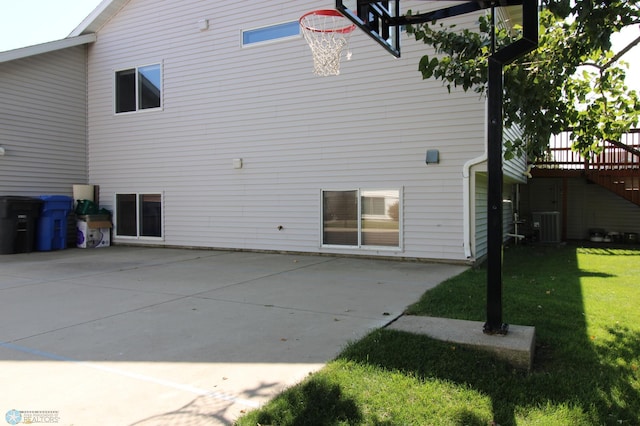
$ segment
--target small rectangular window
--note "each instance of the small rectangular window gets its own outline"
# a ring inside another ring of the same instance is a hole
[[[115,75],[115,113],[121,113],[132,112],[142,110],[157,108],[161,107],[162,78],[161,73],[161,66],[158,64],[117,71]]]
[[[116,223],[116,236],[125,237],[151,237],[162,238],[162,198],[161,194],[154,194],[120,193],[116,195],[116,207],[115,211]]]
[[[298,20],[289,22],[242,31],[242,45],[245,46],[253,44],[298,36],[300,35],[300,26]]]
[[[361,247],[400,247],[400,190],[347,190],[345,191],[322,191],[323,220],[322,225],[322,245],[330,245]]]

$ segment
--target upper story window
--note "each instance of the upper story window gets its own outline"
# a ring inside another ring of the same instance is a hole
[[[115,113],[123,113],[149,109],[160,108],[162,100],[162,87],[161,64],[155,64],[146,66],[138,67],[116,71],[115,76]]]
[[[287,38],[295,37],[300,35],[300,25],[298,21],[292,21],[283,23],[242,31],[242,45],[244,46]]]

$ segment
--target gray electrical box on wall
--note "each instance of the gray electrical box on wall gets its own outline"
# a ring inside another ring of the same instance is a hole
[[[425,159],[426,164],[438,164],[439,162],[439,151],[437,150],[427,150],[426,155],[426,161]]]

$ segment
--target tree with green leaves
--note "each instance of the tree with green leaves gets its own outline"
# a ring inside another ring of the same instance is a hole
[[[504,123],[506,127],[517,126],[522,130],[522,139],[506,142],[506,159],[526,152],[530,159],[545,157],[551,135],[572,129],[573,149],[588,157],[599,150],[603,140],[619,141],[622,134],[637,124],[640,117],[640,106],[637,93],[625,86],[625,73],[627,65],[622,59],[625,54],[640,42],[640,36],[617,54],[611,50],[611,36],[625,27],[640,24],[640,0],[546,0],[540,13],[539,48],[504,67]],[[479,31],[459,30],[453,25],[433,22],[407,26],[407,32],[435,49],[435,55],[424,55],[418,65],[424,79],[432,77],[443,81],[450,92],[452,85],[483,94],[487,91],[487,59],[493,51],[518,39],[520,28],[493,27],[490,16],[481,15],[479,19]]]

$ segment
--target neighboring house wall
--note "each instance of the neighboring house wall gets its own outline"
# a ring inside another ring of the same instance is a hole
[[[566,199],[566,210],[567,218],[562,218],[566,223],[567,240],[585,240],[589,238],[589,229],[603,229],[607,232],[617,232],[622,233],[631,232],[640,234],[640,208],[596,184],[592,184],[581,178],[567,178],[567,193],[563,195],[563,184],[561,178],[538,178],[530,180],[528,185],[522,187],[523,213],[527,216],[533,212],[563,211],[563,199]]]
[[[487,164],[486,160],[473,166],[469,172],[472,177],[471,185],[475,190],[473,210],[471,216],[472,254],[475,259],[482,260],[487,254],[488,213],[487,209],[488,187]],[[503,241],[513,238],[507,234],[514,234],[514,214],[517,208],[516,184],[527,182],[524,173],[526,169],[526,159],[524,155],[507,160],[503,160],[503,231]],[[513,141],[521,136],[521,132],[517,127],[504,128],[503,141]]]
[[[98,41],[89,48],[89,159],[90,183],[100,185],[101,205],[114,210],[116,192],[151,192],[163,194],[164,228],[162,241],[140,239],[133,242],[165,245],[374,255],[466,261],[463,250],[462,173],[463,164],[484,151],[484,102],[476,93],[448,92],[438,80],[422,81],[416,65],[428,47],[403,35],[403,57],[395,60],[369,38],[356,29],[351,40],[352,61],[343,60],[341,76],[322,78],[312,75],[312,55],[302,38],[243,48],[240,42],[241,30],[295,20],[306,11],[327,6],[326,1],[301,2],[257,1],[240,10],[235,2],[158,2],[150,0],[132,0],[98,32]],[[402,250],[375,250],[321,247],[322,190],[358,189],[399,189],[401,194]],[[163,71],[163,110],[114,115],[114,72],[119,69],[161,63]],[[439,149],[441,163],[425,165],[426,149]],[[462,24],[476,21],[475,15],[449,21]],[[209,18],[209,29],[201,32],[197,22]],[[233,159],[242,159],[243,168],[233,168]]]
[[[476,209],[474,221],[474,228],[472,233],[475,237],[475,241],[474,254],[476,259],[481,259],[487,255],[488,221],[488,177],[486,173],[475,173],[475,185],[476,189],[475,196]]]
[[[508,160],[503,160],[503,172],[506,181],[514,183],[526,183],[527,179],[524,173],[527,166],[527,159],[525,154],[521,156],[516,156]],[[503,143],[512,142],[522,137],[522,131],[514,125],[508,128],[504,128],[503,137]]]
[[[590,183],[582,179],[568,179],[567,217],[571,218],[567,222],[567,239],[583,239],[589,237],[589,229],[603,229],[607,232],[617,232],[621,233],[632,232],[640,234],[640,207],[595,184]]]
[[[475,189],[475,216],[473,219],[473,235],[475,236],[474,251],[473,249],[475,259],[482,260],[487,254],[488,222],[488,206],[487,202],[488,196],[488,176],[485,172],[474,173]],[[514,206],[512,198],[515,185],[506,182],[503,186],[503,240],[506,241],[513,237],[506,235],[514,232],[513,221]]]
[[[86,46],[78,46],[0,63],[0,91],[2,98],[0,105],[0,147],[5,148],[5,155],[0,157],[0,195],[24,195],[35,196],[45,194],[72,195],[72,184],[87,183],[86,150]]]

